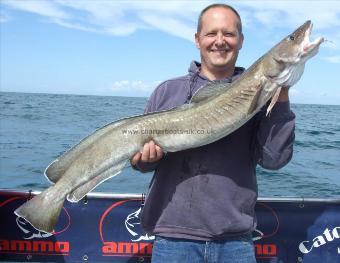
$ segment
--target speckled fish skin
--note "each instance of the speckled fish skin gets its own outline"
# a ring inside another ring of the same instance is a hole
[[[305,62],[317,53],[323,38],[319,38],[312,42],[308,41],[312,27],[311,21],[307,21],[290,35],[286,37],[259,59],[234,82],[228,86],[224,84],[216,84],[216,93],[204,99],[195,100],[195,95],[191,104],[170,110],[123,119],[104,126],[87,137],[48,166],[45,172],[46,177],[55,184],[17,209],[15,214],[26,219],[37,229],[46,232],[52,232],[57,221],[64,202],[66,198],[72,202],[77,202],[100,183],[118,174],[123,168],[126,162],[138,151],[142,148],[145,142],[152,140],[166,151],[173,152],[208,144],[226,136],[243,125],[271,100],[269,111],[275,103],[281,88],[289,88],[297,82],[303,73]],[[209,87],[214,89],[214,83]]]

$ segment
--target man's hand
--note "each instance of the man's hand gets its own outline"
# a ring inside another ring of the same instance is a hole
[[[163,156],[163,150],[151,140],[150,142],[144,144],[143,151],[141,152],[137,152],[130,160],[131,164],[134,165],[135,165],[140,161],[146,162],[150,162],[150,163],[159,161]]]
[[[280,102],[285,102],[289,100],[288,89],[290,88],[286,88],[284,87],[282,88],[277,101]]]

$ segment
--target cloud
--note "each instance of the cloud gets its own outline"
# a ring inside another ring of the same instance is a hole
[[[287,27],[295,26],[302,23],[307,20],[311,20],[314,22],[318,29],[331,28],[329,27],[340,26],[340,4],[336,1],[238,1],[234,5],[240,9],[241,16],[243,10],[248,12],[247,19],[252,21],[250,22],[259,22],[269,28],[276,27]],[[250,25],[249,21],[246,23]]]
[[[131,81],[129,80],[120,80],[122,81],[118,81],[114,82],[111,88],[111,91],[118,92],[122,92],[129,93],[135,95],[142,93],[142,95],[146,95],[145,94],[149,95],[160,83],[160,81],[145,82],[140,80]]]
[[[293,87],[292,86],[289,90],[289,94],[293,96],[299,95],[300,93],[301,92],[297,89]]]
[[[324,46],[329,48],[329,49],[337,51],[338,50],[340,50],[340,26],[337,30],[333,29],[334,30],[327,30],[324,35],[326,42],[325,40]]]
[[[139,16],[149,25],[155,28],[168,33],[175,36],[186,39],[190,41],[194,41],[195,27],[193,26],[186,25],[185,21],[181,21],[172,17],[165,17],[160,15],[148,14],[143,14]],[[179,29],[177,30],[173,30],[174,28]]]
[[[61,26],[84,31],[120,36],[130,35],[139,30],[159,30],[180,38],[192,41],[196,26],[197,18],[202,9],[215,1],[119,1],[99,0],[95,1],[71,0],[53,0],[47,1],[35,0],[15,1],[3,0],[2,4],[9,8],[38,14]],[[317,33],[321,33],[327,38],[337,43],[340,39],[339,33],[340,29],[340,4],[336,1],[229,1],[240,12],[245,27],[255,31],[260,26],[265,27],[268,32],[275,33],[278,29],[287,28],[292,29],[309,19],[313,20]]]
[[[9,21],[10,21],[10,19],[8,15],[1,10],[0,15],[0,23],[5,23]]]
[[[250,29],[254,31],[259,27],[264,27],[268,34],[275,35],[278,29],[292,29],[308,20],[312,21],[314,26],[313,35],[322,36],[331,41],[324,44],[324,47],[335,50],[340,50],[340,5],[338,1],[235,1],[235,7],[240,10],[241,16],[245,25]],[[277,40],[273,39],[274,44]]]
[[[29,12],[37,14],[48,17],[56,18],[65,19],[69,18],[69,14],[65,12],[60,8],[56,2],[50,1],[33,0],[21,1],[16,1],[4,0],[2,3],[13,9]]]
[[[34,13],[44,17],[48,19],[52,22],[64,27],[80,30],[117,36],[124,36],[129,35],[139,30],[159,30],[173,35],[182,38],[193,41],[193,35],[195,31],[196,18],[199,12],[208,2],[200,2],[194,5],[189,1],[175,1],[171,2],[147,1],[93,1],[63,0],[45,1],[37,0],[15,1],[8,1],[4,0],[3,4],[12,9]]]
[[[323,57],[323,60],[327,61],[331,63],[340,64],[340,56],[331,56],[329,57]]]

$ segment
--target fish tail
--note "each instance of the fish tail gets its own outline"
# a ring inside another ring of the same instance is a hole
[[[51,187],[46,190],[25,203],[15,210],[14,213],[18,216],[23,218],[31,224],[36,229],[43,232],[52,233],[56,224],[65,200],[66,196],[62,197],[60,196],[60,192],[58,193],[54,187]]]

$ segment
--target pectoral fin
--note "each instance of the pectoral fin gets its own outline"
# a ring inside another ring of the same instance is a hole
[[[271,100],[271,102],[267,109],[266,116],[268,116],[274,106],[278,99],[279,95],[281,91],[281,87],[279,87],[276,91],[274,95]]]

